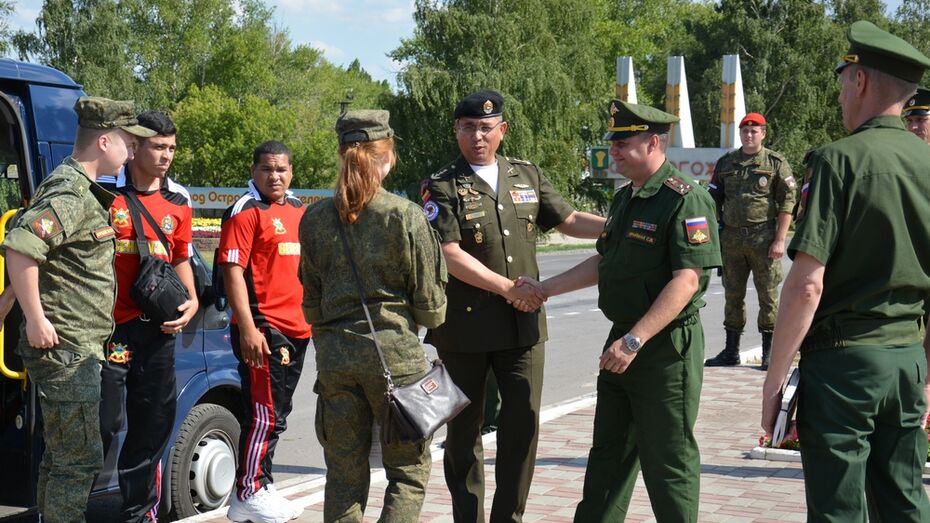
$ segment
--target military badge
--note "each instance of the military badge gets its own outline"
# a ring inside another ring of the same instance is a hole
[[[426,179],[422,179],[420,187],[420,191],[421,201],[424,203],[431,198],[431,194],[428,188],[429,181]]]
[[[766,187],[768,183],[768,179],[763,176],[759,178],[757,183],[760,188],[764,188]]]
[[[176,226],[173,217],[167,214],[162,220],[161,225],[160,225],[163,232],[167,235],[171,234],[174,230]]]
[[[281,358],[281,365],[286,366],[290,364],[290,355],[288,349],[284,346],[279,347],[279,351]]]
[[[107,359],[108,362],[118,364],[125,364],[129,362],[131,355],[126,344],[111,342],[109,345],[110,353]]]
[[[466,210],[473,210],[477,209],[481,207],[481,203],[477,201],[470,201],[465,203],[465,206]]]
[[[485,114],[489,114],[492,113],[494,107],[493,103],[489,100],[486,100],[483,105],[483,110]]]
[[[31,227],[34,234],[41,239],[45,240],[53,237],[63,232],[63,227],[55,212],[51,208],[43,212],[32,222]]]
[[[517,183],[513,184],[513,187],[520,189],[526,189],[530,187],[529,185],[520,183]]]
[[[280,218],[272,218],[271,223],[274,228],[274,232],[278,235],[286,234],[286,230]]]
[[[524,190],[514,190],[510,191],[511,198],[515,204],[536,203],[539,201],[537,196],[535,190],[531,189]]]
[[[467,195],[468,193],[468,189],[463,187],[460,187],[457,191],[458,195],[463,196]]]
[[[796,182],[793,176],[789,176],[784,180],[786,185],[789,189],[794,190],[796,186]]]
[[[483,242],[483,233],[479,231],[474,232],[474,237],[476,244],[482,244]]]
[[[528,222],[526,228],[528,233],[532,233],[534,230],[534,225],[532,222]]]
[[[111,217],[113,225],[119,228],[125,228],[129,226],[130,222],[130,217],[128,209],[124,208],[119,208],[115,207],[111,209]]]
[[[685,219],[684,224],[689,245],[690,244],[701,244],[709,242],[711,238],[710,235],[709,225],[705,216],[698,216]]]
[[[426,201],[423,207],[424,213],[428,221],[433,221],[438,217],[439,213],[439,208],[437,204],[433,201]]]
[[[655,224],[638,220],[634,220],[631,226],[635,229],[639,229],[651,232],[655,232],[657,229],[657,224]]]

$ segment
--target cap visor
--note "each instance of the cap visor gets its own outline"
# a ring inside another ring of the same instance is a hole
[[[624,139],[628,138],[639,133],[636,132],[629,131],[617,132],[609,131],[604,135],[603,140],[612,141]]]
[[[911,111],[905,111],[902,115],[903,117],[916,116],[925,116],[930,115],[930,111],[926,110],[913,110]]]
[[[849,65],[851,65],[851,62],[841,61],[837,64],[837,65],[834,70],[835,74],[839,75],[844,68]]]
[[[134,125],[132,126],[121,126],[120,128],[125,131],[136,136],[144,138],[149,138],[157,135],[156,131],[150,129],[140,125]]]

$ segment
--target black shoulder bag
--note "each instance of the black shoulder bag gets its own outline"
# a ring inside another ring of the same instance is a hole
[[[159,324],[176,319],[181,315],[177,310],[179,306],[189,299],[188,291],[171,264],[152,255],[149,250],[140,214],[145,217],[164,246],[169,257],[171,256],[171,247],[160,227],[138,198],[133,187],[128,187],[124,194],[129,208],[133,227],[136,233],[136,242],[140,257],[140,263],[138,275],[130,288],[130,297],[149,319]]]
[[[347,239],[341,219],[337,215],[337,221],[345,253],[351,265],[357,285],[362,306],[366,316],[384,373],[387,389],[385,394],[386,406],[384,417],[381,424],[382,436],[386,443],[397,441],[404,443],[420,441],[430,436],[443,425],[452,419],[471,402],[467,397],[454,383],[440,359],[434,360],[427,374],[414,383],[399,388],[394,385],[390,371],[377,338],[376,332],[367,306],[364,291]]]

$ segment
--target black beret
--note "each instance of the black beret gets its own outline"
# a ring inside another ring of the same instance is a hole
[[[457,105],[454,112],[454,118],[457,119],[462,117],[477,118],[488,118],[502,115],[504,100],[501,94],[495,91],[489,90],[482,90],[477,92],[470,94],[461,100]]]

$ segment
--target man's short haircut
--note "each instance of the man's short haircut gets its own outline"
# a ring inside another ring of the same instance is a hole
[[[875,86],[874,92],[877,100],[886,103],[905,104],[910,97],[916,92],[917,84],[900,78],[876,69],[858,64],[853,64],[847,67],[861,69],[868,75],[870,80]],[[850,73],[855,74],[855,69]]]
[[[78,126],[76,131],[74,147],[76,151],[83,151],[87,149],[95,143],[99,137],[114,130],[112,129],[92,129]]]
[[[285,155],[291,164],[291,150],[284,144],[278,141],[270,140],[261,144],[254,150],[253,154],[252,165],[256,165],[261,161],[261,156],[266,154],[273,155]]]
[[[173,136],[177,134],[177,130],[175,124],[167,114],[159,111],[145,111],[137,116],[139,124],[156,132],[158,136]]]

